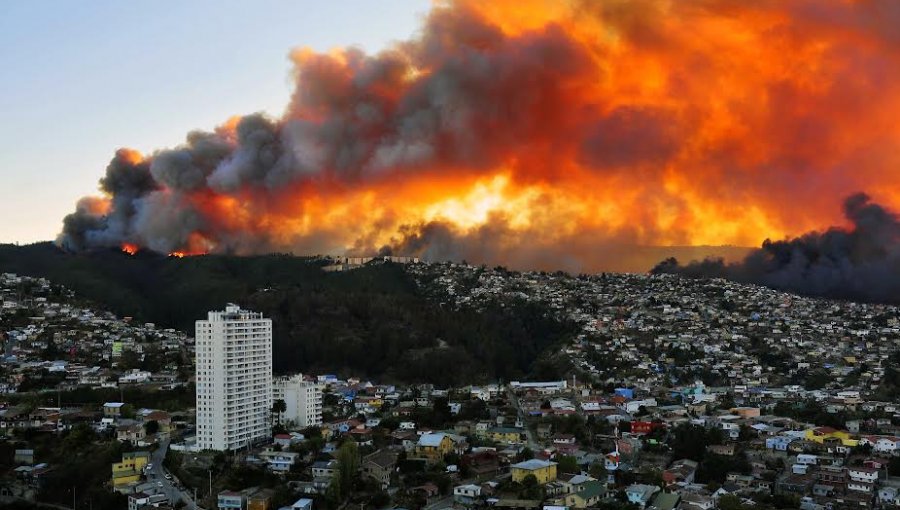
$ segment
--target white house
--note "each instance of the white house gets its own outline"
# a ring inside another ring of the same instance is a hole
[[[654,485],[634,484],[626,488],[626,495],[629,502],[637,505],[642,508],[645,508],[652,498],[660,489]]]
[[[878,471],[877,469],[858,466],[848,468],[848,474],[851,480],[857,482],[862,482],[872,484],[876,482],[878,478]]]
[[[285,452],[268,450],[261,453],[260,455],[267,463],[270,470],[277,473],[281,473],[288,472],[295,464],[299,455],[297,452]]]
[[[797,454],[797,463],[800,464],[816,465],[818,462],[818,456],[811,454]]]
[[[850,480],[847,484],[848,491],[849,490],[860,492],[871,493],[874,489],[874,484],[858,481]]]
[[[870,444],[874,451],[879,453],[892,455],[896,453],[900,452],[900,438],[893,436],[863,436],[860,440],[861,445]]]
[[[471,484],[467,484],[454,487],[453,494],[454,502],[462,504],[471,504],[475,502],[475,500],[481,496],[481,488],[479,485]]]
[[[878,494],[878,500],[884,504],[895,504],[898,500],[898,488],[885,486],[879,489]]]
[[[740,434],[740,428],[738,424],[730,422],[723,421],[719,423],[719,427],[732,439],[738,439]]]
[[[626,402],[621,405],[621,408],[630,414],[637,413],[641,407],[657,407],[657,402],[655,398],[644,398],[646,399],[633,400]]]

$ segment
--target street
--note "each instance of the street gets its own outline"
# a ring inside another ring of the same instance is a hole
[[[527,440],[527,447],[533,452],[537,452],[542,449],[541,445],[533,438],[533,433],[527,424],[524,413],[520,406],[518,398],[514,391],[510,388],[507,388],[507,394],[509,399],[516,409],[518,417],[523,424]]]
[[[442,510],[454,507],[454,498],[452,494],[428,504],[424,508],[424,510]]]
[[[160,489],[169,499],[173,504],[178,501],[182,501],[187,505],[186,509],[201,509],[195,505],[192,495],[176,486],[174,477],[170,480],[166,479],[166,474],[168,474],[163,465],[170,440],[167,435],[159,441],[158,448],[151,453],[151,461],[152,467],[146,472],[147,480],[157,484]]]

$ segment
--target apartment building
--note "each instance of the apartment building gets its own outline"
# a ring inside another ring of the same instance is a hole
[[[272,322],[261,314],[245,310],[234,304],[229,304],[224,311],[210,311],[207,320],[196,321],[196,384],[197,406],[197,444],[200,449],[235,450],[271,436],[270,416],[272,403]]]
[[[286,409],[281,418],[284,423],[298,427],[318,426],[322,424],[322,395],[323,385],[316,381],[309,381],[304,379],[302,373],[289,377],[278,378],[273,383],[273,400],[284,400]]]

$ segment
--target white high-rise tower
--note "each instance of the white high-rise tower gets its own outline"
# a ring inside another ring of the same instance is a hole
[[[229,304],[224,312],[218,311],[208,312],[208,319],[196,321],[195,347],[196,351],[197,445],[200,449],[234,450],[271,436],[270,417],[272,402],[272,322],[261,314],[243,310],[237,305]]]

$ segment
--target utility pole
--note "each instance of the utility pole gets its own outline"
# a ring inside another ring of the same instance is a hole
[[[61,432],[61,420],[62,416],[61,399],[61,392],[60,388],[61,382],[60,385],[57,385],[57,400],[58,408],[57,421],[56,428],[57,436],[59,436]],[[74,497],[74,487],[73,489],[73,499]],[[74,503],[73,508],[74,510]]]
[[[208,493],[211,497],[212,493],[212,479],[211,477],[212,473],[211,469],[208,470],[209,476],[209,488]]]

